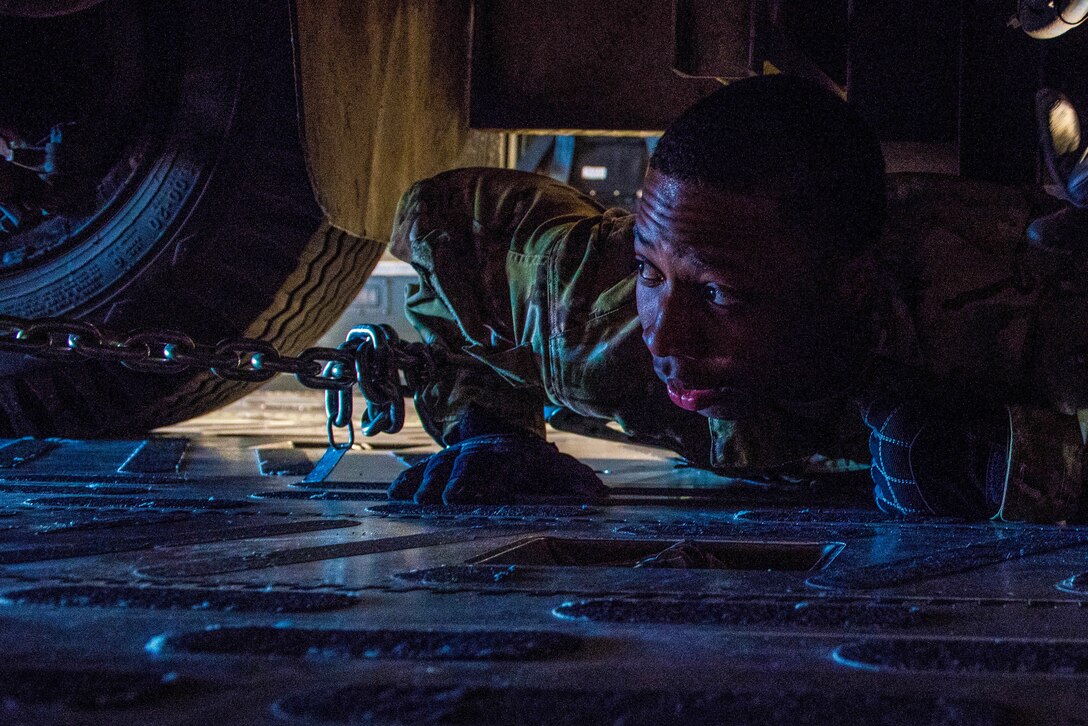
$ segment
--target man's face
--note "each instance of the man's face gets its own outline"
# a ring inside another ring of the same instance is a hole
[[[790,230],[782,220],[776,199],[749,196],[676,180],[650,170],[636,216],[635,255],[638,264],[637,303],[644,341],[653,357],[655,372],[667,385],[674,404],[713,418],[738,419],[770,404],[817,399],[829,395],[843,374],[845,351],[850,348],[851,323],[840,297],[835,270],[808,251],[797,230]]]

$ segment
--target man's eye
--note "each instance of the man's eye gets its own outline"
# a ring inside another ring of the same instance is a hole
[[[733,293],[726,290],[715,285],[707,285],[704,289],[704,294],[707,301],[716,306],[723,307],[737,306],[743,301]]]
[[[640,279],[646,283],[654,284],[662,282],[663,278],[659,272],[650,264],[643,260],[636,260],[636,270]]]

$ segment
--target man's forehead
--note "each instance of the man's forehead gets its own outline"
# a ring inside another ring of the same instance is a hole
[[[649,169],[645,177],[643,191],[643,199],[649,194],[658,204],[671,208],[696,204],[726,205],[748,203],[762,206],[769,212],[777,205],[779,195],[768,192],[751,192],[732,190],[693,180],[684,180],[664,174],[654,169]]]
[[[724,253],[749,249],[765,253],[785,245],[794,250],[796,239],[782,219],[780,200],[770,195],[748,194],[675,179],[651,170],[647,175],[642,196],[636,214],[636,237],[640,244],[652,246],[662,243],[706,248],[708,253]]]

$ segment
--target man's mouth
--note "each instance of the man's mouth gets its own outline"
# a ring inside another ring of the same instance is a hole
[[[667,387],[668,395],[673,403],[679,407],[693,412],[707,408],[722,397],[723,389],[700,389],[686,388],[674,381],[667,381]]]

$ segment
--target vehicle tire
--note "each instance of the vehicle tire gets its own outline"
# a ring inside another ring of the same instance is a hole
[[[60,214],[3,240],[0,274],[0,313],[26,318],[68,317],[103,325],[112,330],[165,329],[182,331],[203,344],[241,335],[269,341],[283,352],[296,353],[319,338],[355,296],[381,255],[382,245],[325,225],[307,174],[296,95],[291,3],[254,0],[177,0],[160,3],[109,0],[65,19],[7,19],[13,23],[78,22],[83,32],[124,33],[126,38],[109,51],[115,78],[102,105],[135,110],[124,118],[110,108],[93,109],[91,128],[117,122],[131,126],[96,179],[96,204],[80,213]],[[136,372],[114,363],[51,361],[0,353],[0,435],[90,437],[135,435],[218,408],[254,389],[255,385],[216,379],[207,370],[170,374]]]

